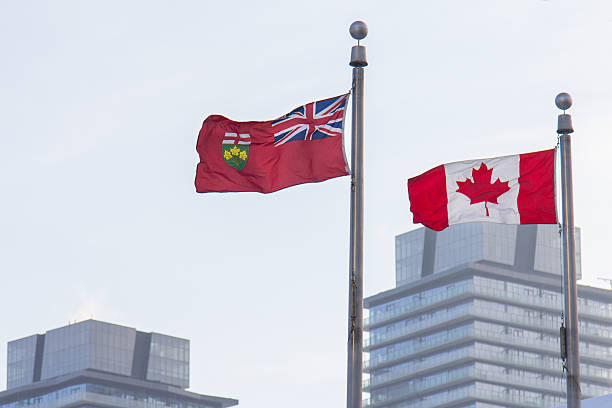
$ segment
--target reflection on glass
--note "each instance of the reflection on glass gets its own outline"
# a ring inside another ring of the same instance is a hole
[[[150,355],[147,373],[147,379],[172,384],[185,388],[189,386],[189,340],[153,333],[152,332],[151,341]]]

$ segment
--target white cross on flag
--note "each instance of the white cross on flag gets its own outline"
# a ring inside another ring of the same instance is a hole
[[[420,223],[432,229],[439,231],[453,224],[476,221],[485,221],[508,224],[557,224],[555,202],[554,167],[555,149],[545,151],[477,160],[462,161],[438,166],[420,175],[408,180],[408,191],[414,223]]]

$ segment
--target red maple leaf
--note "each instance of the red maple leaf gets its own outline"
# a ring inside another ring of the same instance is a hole
[[[465,195],[471,200],[469,204],[475,204],[481,202],[485,202],[486,216],[489,216],[487,202],[498,204],[497,198],[501,195],[510,190],[508,185],[508,181],[503,182],[498,178],[493,184],[491,181],[492,173],[493,169],[488,169],[483,161],[479,169],[472,169],[472,176],[474,181],[468,178],[464,181],[457,181],[458,188],[456,191]]]

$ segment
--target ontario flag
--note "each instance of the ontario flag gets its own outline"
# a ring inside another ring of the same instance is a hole
[[[248,191],[268,193],[299,184],[318,182],[350,174],[344,151],[343,135],[346,106],[349,93],[335,97],[310,103],[299,107],[275,120],[265,121],[236,122],[219,115],[210,116],[205,119],[199,134],[197,145],[200,161],[197,166],[195,182],[196,192],[231,192]]]
[[[555,149],[544,151],[478,160],[470,160],[441,165],[408,180],[408,193],[414,223],[420,223],[434,230],[440,231],[453,224],[476,221],[485,221],[508,224],[557,224],[555,197]]]

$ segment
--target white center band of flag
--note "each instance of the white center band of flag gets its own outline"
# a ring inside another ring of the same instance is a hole
[[[246,133],[240,134],[238,134],[234,132],[225,132],[224,136],[228,139],[223,139],[222,143],[225,144],[230,144],[235,145],[233,144],[244,145],[250,145],[251,143],[250,138],[250,134]]]

